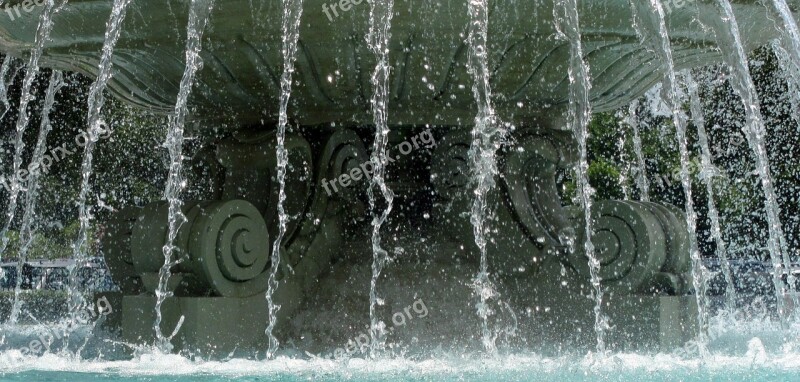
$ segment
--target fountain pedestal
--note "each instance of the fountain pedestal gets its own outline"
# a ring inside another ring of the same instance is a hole
[[[180,263],[173,267],[168,289],[175,295],[164,302],[162,332],[171,334],[182,316],[185,321],[173,341],[176,349],[211,356],[225,356],[235,350],[250,356],[266,349],[267,304],[264,297],[273,231],[278,225],[274,216],[277,186],[274,181],[274,134],[268,131],[235,136],[201,152],[191,167],[211,181],[200,201],[186,201],[183,207],[186,218],[175,242]],[[515,130],[512,137],[516,145],[499,149],[499,186],[490,194],[492,235],[489,245],[491,273],[496,284],[504,287],[500,309],[520,318],[519,338],[544,344],[590,344],[593,337],[593,304],[588,286],[588,260],[582,250],[582,212],[562,205],[556,184],[556,172],[573,167],[575,159],[573,135],[562,131],[534,127]],[[321,138],[325,145],[312,145],[299,135],[287,139],[290,168],[287,207],[292,218],[281,251],[280,285],[276,297],[279,309],[279,331],[289,338],[302,338],[325,330],[314,327],[322,305],[368,290],[368,281],[342,289],[329,278],[337,271],[340,276],[371,262],[369,223],[365,216],[365,183],[370,176],[364,142],[356,131],[340,128]],[[468,213],[472,195],[467,161],[471,138],[465,129],[453,129],[444,134],[424,130],[415,137],[434,144],[428,149],[421,145],[406,157],[396,156],[389,169],[398,206],[408,206],[390,220],[386,230],[393,233],[387,248],[398,263],[389,267],[379,289],[387,290],[385,298],[413,301],[425,292],[434,317],[435,304],[461,312],[458,317],[448,317],[415,337],[449,338],[436,330],[475,315],[469,282],[477,269],[478,258]],[[670,206],[629,201],[597,201],[594,209],[596,250],[607,295],[606,310],[614,326],[610,340],[613,346],[675,346],[694,336],[687,243],[682,212]],[[155,203],[145,207],[121,210],[110,225],[104,247],[109,268],[123,293],[121,329],[125,340],[136,343],[153,341],[154,297],[163,260],[162,247],[168,230],[166,203]],[[332,306],[326,320],[366,313],[368,299],[347,308]],[[417,264],[404,264],[403,254],[415,250]],[[357,272],[338,280],[349,283],[364,276]],[[298,315],[308,317],[305,328],[293,324]],[[449,282],[428,285],[448,273]],[[409,139],[394,135],[393,147]],[[352,175],[358,170],[366,173],[360,179]],[[476,332],[458,334],[469,339]],[[451,307],[454,298],[463,308]],[[350,332],[354,324],[338,329]]]
[[[603,302],[603,314],[608,318],[610,327],[606,336],[607,349],[626,351],[638,350],[668,352],[680,347],[697,336],[698,330],[697,323],[698,314],[696,297],[692,295],[677,295],[607,292]],[[524,299],[529,308],[529,321],[525,325],[525,329],[538,347],[558,353],[553,344],[563,347],[594,348],[596,339],[594,326],[595,318],[593,310],[595,302],[591,296],[592,286],[575,271],[554,262],[543,267],[543,278],[524,285],[529,297]]]
[[[173,351],[201,355],[205,357],[224,358],[231,355],[254,358],[263,357],[263,353],[269,344],[264,331],[267,322],[268,312],[264,296],[257,295],[245,298],[205,297],[178,297],[168,298],[162,305],[162,320],[161,329],[166,334],[172,333],[183,318],[180,329],[172,340]],[[153,343],[155,339],[153,325],[155,318],[155,296],[123,296],[122,301],[122,311],[121,332],[123,340],[129,343]],[[279,300],[287,310],[291,310],[291,304],[300,301],[299,296],[284,285]]]
[[[191,171],[197,171],[202,179],[193,184],[203,189],[188,191],[204,198],[200,201],[185,201],[182,207],[186,220],[180,227],[175,243],[177,264],[170,269],[172,273],[167,288],[172,294],[162,305],[162,333],[172,333],[180,319],[184,317],[182,328],[172,341],[176,349],[211,356],[225,356],[237,349],[250,354],[266,349],[267,339],[264,333],[268,318],[265,296],[274,231],[276,226],[277,185],[274,180],[275,162],[275,136],[271,131],[252,134],[239,134],[199,153],[189,166]],[[277,276],[279,283],[274,299],[281,308],[278,313],[279,326],[288,321],[308,291],[331,264],[334,255],[340,252],[346,218],[363,210],[362,202],[353,190],[358,186],[332,194],[323,191],[325,181],[335,179],[368,160],[361,139],[351,130],[340,129],[315,137],[326,143],[314,146],[298,135],[289,135],[286,140],[289,159],[286,210],[292,218],[280,250],[281,264]],[[132,343],[151,343],[154,339],[155,293],[164,259],[162,250],[168,233],[168,205],[162,201],[142,207],[131,207],[120,210],[108,224],[103,246],[106,261],[122,294],[120,327],[124,338]]]

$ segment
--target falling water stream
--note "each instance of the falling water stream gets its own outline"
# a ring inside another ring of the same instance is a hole
[[[689,167],[690,157],[686,135],[687,129],[687,116],[682,110],[674,64],[671,44],[668,33],[663,6],[660,0],[650,0],[648,12],[638,12],[639,3],[631,2],[635,16],[642,21],[635,23],[643,41],[647,41],[647,36],[654,36],[653,48],[664,66],[665,74],[663,89],[666,96],[665,100],[670,108],[678,145],[680,158],[680,175],[685,201],[686,222],[688,227],[689,254],[691,259],[692,281],[697,302],[698,311],[697,315],[699,327],[697,342],[701,357],[706,356],[706,332],[708,324],[706,289],[707,289],[707,271],[703,264],[697,241],[697,216],[694,206],[692,195],[692,180]]]
[[[9,175],[10,181],[10,188],[4,226],[0,230],[0,259],[6,250],[9,240],[8,232],[14,219],[18,203],[19,193],[23,190],[19,174],[22,166],[23,154],[25,147],[23,139],[28,126],[29,119],[28,108],[29,104],[34,98],[31,88],[39,71],[39,62],[44,46],[48,40],[53,27],[52,17],[64,5],[66,1],[54,0],[47,0],[42,11],[36,33],[35,42],[30,54],[25,75],[22,86],[18,118],[16,122],[14,146],[13,166]],[[7,87],[3,86],[4,95]]]
[[[106,26],[105,37],[96,79],[91,86],[88,96],[87,130],[84,136],[85,142],[84,153],[81,165],[81,185],[77,203],[79,212],[79,228],[78,235],[73,245],[73,258],[69,266],[68,303],[70,318],[70,327],[73,327],[83,320],[80,315],[84,313],[81,308],[84,304],[84,292],[80,284],[78,270],[85,262],[88,257],[87,244],[89,230],[92,218],[90,208],[87,204],[87,198],[91,187],[90,180],[92,173],[93,152],[99,136],[105,132],[105,123],[102,119],[101,113],[104,103],[104,92],[112,74],[112,56],[121,31],[121,24],[124,19],[126,10],[131,0],[114,0],[111,14]]]
[[[631,197],[628,177],[631,169],[631,164],[627,154],[626,146],[627,140],[627,131],[622,128],[617,144],[617,149],[620,154],[620,173],[618,181],[622,190],[624,200],[630,200]]]
[[[266,331],[269,341],[268,358],[272,358],[279,347],[279,340],[273,335],[273,330],[277,322],[277,313],[280,307],[273,302],[273,295],[278,286],[277,275],[279,268],[281,243],[286,232],[288,217],[285,211],[284,204],[286,199],[285,180],[288,155],[285,145],[286,130],[288,122],[287,110],[292,88],[292,79],[299,38],[299,29],[303,6],[303,0],[283,0],[284,10],[282,22],[282,38],[283,70],[280,81],[281,89],[279,104],[279,114],[277,130],[277,144],[276,148],[277,162],[277,180],[279,187],[279,196],[277,210],[279,221],[278,233],[272,247],[270,272],[266,296],[269,313],[269,321]]]
[[[800,125],[800,66],[793,61],[789,53],[785,48],[781,40],[775,39],[771,45],[783,74],[787,85],[788,91],[787,95],[791,105],[791,117]]]
[[[7,76],[13,61],[13,57],[6,55],[0,68],[0,104],[2,104],[2,113],[0,113],[0,120],[3,119],[10,108],[10,104],[7,95],[8,90],[11,81]],[[0,268],[0,280],[3,280],[5,276],[5,272],[1,266]],[[0,251],[0,260],[2,260],[3,251]],[[15,175],[11,174],[12,178]],[[1,0],[0,4],[2,4]]]
[[[647,202],[650,200],[649,195],[649,182],[647,178],[647,173],[646,164],[642,148],[642,143],[640,133],[640,123],[638,117],[638,112],[639,102],[635,100],[630,105],[626,122],[630,127],[633,133],[632,140],[637,167],[636,176],[635,180],[639,193],[639,200]]]
[[[371,161],[374,167],[373,175],[367,190],[372,217],[372,250],[373,254],[372,275],[370,285],[370,355],[375,358],[383,349],[385,341],[385,323],[378,318],[377,305],[383,305],[383,300],[377,295],[377,283],[382,271],[388,260],[388,252],[381,247],[380,230],[391,212],[395,193],[386,185],[386,167],[388,163],[387,155],[389,135],[388,116],[390,64],[388,60],[391,23],[394,4],[393,0],[370,0],[369,32],[367,38],[370,49],[377,61],[371,79],[373,90],[371,105],[375,127],[375,133],[371,157]],[[386,204],[381,214],[377,213],[377,199],[375,193],[376,187],[380,192]]]
[[[34,221],[36,210],[41,171],[29,171],[24,210],[20,231],[20,247],[16,269],[16,274],[21,276],[23,264],[27,261],[28,254],[33,244],[35,231]],[[51,121],[49,116],[55,101],[55,96],[64,84],[63,75],[60,71],[54,70],[51,75],[49,84],[47,89],[41,114],[40,128],[32,156],[31,163],[41,166],[47,147],[47,137],[52,128]],[[10,324],[15,325],[18,320],[22,304],[20,296],[23,277],[17,277],[14,294],[14,299],[9,319]]]
[[[778,57],[780,65],[786,74],[786,78],[789,88],[789,97],[792,103],[793,111],[792,116],[800,123],[800,85],[800,31],[788,5],[786,0],[773,0],[772,3],[780,18],[783,25],[781,38],[777,39],[773,45],[773,49]]]
[[[489,276],[487,246],[488,229],[486,219],[490,212],[487,203],[487,195],[494,185],[494,180],[497,175],[496,153],[506,132],[497,119],[492,105],[487,41],[488,37],[488,21],[489,7],[488,0],[472,0],[467,3],[470,17],[468,40],[469,45],[468,70],[473,80],[472,92],[478,109],[472,133],[472,145],[469,153],[472,170],[472,179],[476,183],[471,211],[471,220],[476,243],[480,252],[480,269],[474,280],[473,287],[479,299],[476,306],[478,315],[481,319],[481,329],[482,341],[485,351],[491,354],[496,352],[495,337],[489,323],[489,318],[493,313],[488,301],[498,295]]]
[[[200,54],[202,47],[202,36],[213,6],[213,0],[192,0],[189,6],[189,14],[187,26],[187,36],[185,52],[185,66],[173,112],[169,117],[167,135],[164,144],[169,154],[170,161],[169,172],[164,197],[169,203],[168,218],[169,222],[167,238],[163,248],[164,263],[159,272],[159,283],[155,293],[156,297],[155,309],[156,317],[153,326],[156,337],[155,347],[165,353],[169,353],[172,347],[171,340],[177,333],[182,325],[184,317],[181,317],[169,338],[163,335],[161,328],[162,315],[161,308],[163,302],[173,294],[168,286],[171,270],[180,260],[175,260],[174,256],[178,249],[175,243],[180,227],[187,220],[182,211],[181,193],[186,183],[183,174],[183,151],[185,122],[189,112],[188,107],[188,102],[194,82],[195,75],[202,65]]]
[[[10,104],[7,97],[9,88],[13,83],[17,77],[20,71],[24,69],[24,65],[16,65],[20,61],[12,57],[10,60],[10,65],[13,69],[10,75],[8,75],[3,79],[2,86],[0,86],[0,101],[3,105],[4,111],[0,116],[0,120],[2,120],[10,109]]]
[[[0,120],[2,120],[6,114],[10,107],[10,104],[7,95],[8,88],[10,84],[8,73],[12,65],[13,59],[10,55],[6,55],[0,68],[0,106],[2,106],[2,112],[0,112]]]
[[[798,306],[796,293],[788,291],[782,278],[785,273],[790,289],[795,286],[795,276],[790,272],[786,272],[786,267],[790,266],[789,254],[780,219],[780,210],[770,170],[769,160],[765,142],[766,131],[764,121],[760,109],[760,104],[756,90],[749,72],[749,67],[737,22],[729,0],[715,0],[724,25],[718,25],[717,36],[724,61],[731,69],[731,85],[742,101],[746,116],[746,121],[743,132],[754,155],[756,167],[764,194],[769,236],[767,244],[774,269],[773,279],[777,301],[778,312],[782,320],[786,319],[785,297],[790,294],[794,306]]]
[[[696,82],[688,71],[685,75],[690,101],[690,110],[693,122],[698,132],[702,169],[700,175],[706,187],[708,214],[711,226],[711,234],[716,246],[715,252],[719,258],[721,270],[726,283],[725,298],[725,311],[734,312],[736,305],[736,293],[733,279],[733,275],[730,265],[727,246],[723,238],[718,209],[716,204],[713,181],[715,173],[707,134],[705,128],[705,120]]]
[[[773,0],[772,3],[775,9],[779,15],[783,24],[782,32],[783,36],[780,40],[791,58],[789,61],[795,66],[800,65],[800,31],[796,22],[786,1],[787,0]]]
[[[569,78],[570,82],[568,114],[568,122],[578,142],[579,156],[577,167],[578,192],[584,215],[585,235],[584,250],[589,263],[590,279],[594,294],[595,305],[594,309],[595,321],[594,327],[597,338],[597,353],[602,356],[605,354],[605,334],[609,327],[608,320],[602,310],[604,290],[601,284],[602,280],[599,273],[601,264],[595,253],[595,249],[592,240],[593,231],[592,206],[593,191],[588,178],[588,126],[591,113],[591,105],[589,99],[591,86],[588,66],[584,60],[577,4],[577,0],[559,0],[557,6],[553,9],[558,37],[569,42],[570,46]]]

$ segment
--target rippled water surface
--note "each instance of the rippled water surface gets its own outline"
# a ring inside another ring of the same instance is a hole
[[[546,357],[523,351],[486,358],[473,354],[441,354],[412,359],[401,357],[375,360],[353,359],[336,360],[319,358],[311,354],[289,356],[285,354],[272,361],[244,360],[217,361],[191,360],[182,356],[145,353],[128,360],[109,361],[98,358],[89,360],[51,354],[39,357],[23,356],[19,350],[9,349],[0,352],[0,381],[195,381],[406,381],[646,381],[800,381],[800,344],[797,325],[784,329],[769,321],[748,322],[725,320],[718,317],[713,320],[709,335],[711,356],[703,360],[685,350],[656,354],[613,353],[605,357],[580,354],[557,357]]]

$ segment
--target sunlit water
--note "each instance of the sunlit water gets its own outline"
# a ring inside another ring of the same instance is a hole
[[[77,199],[78,211],[79,231],[73,245],[73,262],[69,268],[69,282],[68,286],[70,319],[73,324],[80,320],[78,313],[84,302],[84,292],[78,282],[78,264],[85,262],[89,256],[86,246],[89,236],[89,230],[92,224],[92,207],[88,200],[90,192],[93,167],[94,150],[101,134],[104,130],[101,113],[105,100],[104,92],[112,75],[114,49],[120,37],[122,23],[130,0],[116,0],[106,27],[101,59],[98,68],[98,74],[90,89],[88,96],[87,131],[81,167],[81,188]]]
[[[10,174],[18,174],[23,165],[23,155],[25,148],[24,136],[30,120],[29,105],[35,98],[32,89],[35,79],[40,69],[39,64],[45,44],[49,39],[53,26],[53,15],[65,4],[61,2],[47,1],[39,19],[39,25],[37,29],[34,46],[30,53],[27,63],[27,69],[24,76],[19,104],[19,112],[15,127],[13,163]],[[11,176],[10,187],[3,226],[0,230],[0,261],[9,243],[8,231],[11,227],[16,214],[19,196],[23,189],[22,179],[18,176]],[[2,98],[7,98],[7,85],[3,83]],[[5,67],[4,77],[7,72],[8,67]],[[4,271],[0,270],[0,278]],[[7,106],[3,113],[7,111]]]
[[[568,71],[570,80],[569,103],[567,114],[567,119],[578,143],[579,158],[576,167],[578,192],[584,220],[585,239],[583,243],[574,243],[574,245],[583,245],[585,255],[589,262],[590,278],[593,289],[595,324],[594,328],[597,336],[597,351],[602,354],[605,350],[605,333],[608,328],[607,319],[602,311],[604,292],[600,275],[601,264],[595,252],[595,248],[592,242],[593,229],[592,206],[594,190],[590,184],[588,172],[589,168],[587,140],[589,136],[588,129],[591,113],[590,94],[591,84],[589,76],[589,68],[584,59],[577,2],[576,0],[561,0],[553,11],[559,38],[568,41],[570,46],[570,62]]]
[[[645,163],[645,159],[642,148],[642,143],[640,133],[640,124],[637,113],[638,113],[639,101],[633,101],[629,106],[628,116],[625,121],[631,129],[632,133],[632,140],[636,163],[636,168],[635,181],[639,194],[639,199],[646,202],[650,200],[649,195],[649,181],[647,175],[647,171]]]
[[[474,180],[474,193],[470,220],[472,224],[475,241],[480,253],[480,267],[473,282],[474,291],[477,296],[476,311],[481,320],[481,333],[484,349],[489,353],[496,353],[495,336],[489,318],[494,313],[489,303],[489,299],[495,299],[499,296],[490,278],[489,269],[489,255],[487,251],[488,231],[486,222],[490,211],[487,204],[488,195],[495,185],[494,179],[498,175],[496,152],[499,148],[506,132],[493,110],[487,47],[489,3],[485,0],[469,1],[468,10],[470,21],[468,38],[469,48],[468,70],[473,80],[472,91],[476,104],[477,112],[471,134],[472,142],[469,154],[472,176]]]
[[[383,349],[386,324],[378,318],[377,309],[383,302],[378,293],[378,280],[388,260],[388,252],[382,247],[381,229],[392,211],[394,196],[386,181],[387,156],[390,128],[388,120],[389,116],[390,74],[389,49],[390,33],[394,4],[393,0],[386,1],[370,1],[369,27],[367,38],[370,50],[377,60],[372,74],[371,81],[372,87],[371,108],[375,130],[371,158],[374,169],[367,192],[372,216],[372,230],[371,239],[373,259],[372,264],[372,275],[370,283],[370,345],[373,355],[379,354]],[[380,209],[377,193],[382,197],[385,206]]]
[[[2,107],[2,112],[0,112],[0,120],[4,117],[10,107],[10,103],[7,94],[10,81],[8,77],[13,61],[12,57],[7,55],[4,59],[1,67],[0,68],[0,107]]]
[[[299,38],[299,29],[303,6],[303,0],[285,0],[283,4],[282,31],[282,44],[283,70],[280,81],[281,89],[279,101],[279,114],[276,135],[276,154],[277,160],[276,179],[279,186],[277,211],[279,224],[278,233],[274,239],[270,259],[270,271],[266,296],[269,314],[269,321],[266,331],[269,341],[268,357],[272,356],[277,350],[279,346],[279,339],[272,333],[277,322],[277,313],[280,308],[273,300],[273,296],[279,284],[277,279],[281,256],[280,252],[289,217],[285,211],[286,189],[286,184],[285,180],[288,162],[288,154],[285,144],[288,116],[287,111],[292,89],[292,79]]]
[[[167,287],[171,273],[171,268],[176,265],[178,261],[174,257],[177,247],[175,243],[180,226],[187,220],[182,211],[183,202],[180,195],[186,183],[183,173],[183,160],[184,128],[189,112],[188,100],[191,94],[196,72],[201,68],[202,62],[200,55],[202,48],[202,37],[213,5],[213,1],[192,0],[187,28],[186,56],[185,67],[173,113],[169,116],[169,126],[164,146],[168,149],[170,160],[169,173],[164,197],[169,203],[168,217],[169,221],[167,240],[163,247],[164,264],[159,271],[159,281],[156,293],[156,317],[153,327],[156,334],[157,345],[163,351],[168,352],[171,348],[170,341],[183,323],[181,317],[174,332],[168,338],[162,333],[161,324],[162,315],[161,307],[166,298],[171,297],[172,293]]]
[[[790,265],[789,253],[780,218],[780,209],[774,187],[765,140],[767,135],[758,95],[749,70],[749,66],[741,38],[740,30],[729,0],[717,0],[716,4],[724,22],[718,26],[717,39],[725,62],[731,69],[731,84],[734,90],[740,96],[747,118],[747,122],[743,130],[744,134],[753,153],[765,200],[765,212],[768,224],[769,238],[767,242],[771,260],[775,269],[774,283],[778,302],[778,311],[781,316],[788,314],[784,306],[783,297],[793,289],[795,284],[793,272],[786,272],[786,267]],[[788,290],[781,279],[785,273],[789,285]],[[795,304],[797,304],[796,295],[792,294]]]
[[[730,312],[735,310],[736,294],[732,272],[729,262],[727,246],[723,237],[713,184],[715,173],[712,161],[712,154],[710,149],[708,135],[706,131],[702,105],[698,94],[697,85],[690,73],[686,73],[686,82],[689,94],[692,120],[698,133],[698,142],[700,147],[702,164],[701,177],[706,188],[708,215],[711,226],[711,235],[716,245],[715,252],[720,260],[721,271],[726,282],[725,299],[725,309]]]
[[[41,173],[33,170],[28,176],[24,210],[20,231],[20,238],[21,244],[16,269],[16,275],[22,274],[23,264],[27,261],[35,236],[36,228],[34,224],[34,219],[37,215],[37,207],[39,184]],[[47,138],[52,128],[50,114],[53,109],[56,95],[64,84],[63,75],[60,71],[53,71],[50,77],[49,85],[47,89],[41,115],[41,119],[39,131],[32,156],[31,163],[41,164],[47,149]],[[12,325],[17,322],[22,308],[21,294],[22,278],[17,277],[14,293],[14,298],[9,321]]]
[[[708,311],[706,296],[707,282],[707,272],[703,264],[697,241],[697,214],[695,210],[692,194],[692,184],[689,166],[690,156],[687,138],[687,131],[688,119],[682,108],[682,103],[679,95],[678,84],[670,39],[667,28],[664,9],[660,0],[651,0],[647,11],[640,13],[635,12],[638,18],[637,31],[642,37],[642,41],[646,41],[648,35],[653,37],[653,48],[662,62],[665,74],[663,83],[667,104],[670,109],[679,150],[680,164],[680,178],[685,200],[684,207],[686,214],[686,225],[688,229],[689,254],[691,262],[693,288],[695,292],[698,310],[697,314],[699,327],[704,329],[707,325]],[[705,355],[706,338],[702,329],[698,336],[698,342],[701,355]]]
[[[788,5],[786,0],[773,0],[772,3],[774,9],[779,15],[783,25],[782,32],[782,36],[775,45],[777,49],[779,58],[786,57],[782,61],[784,67],[792,66],[789,70],[792,75],[788,77],[789,86],[796,92],[800,79],[800,31]],[[796,108],[797,95],[795,94],[792,98]]]

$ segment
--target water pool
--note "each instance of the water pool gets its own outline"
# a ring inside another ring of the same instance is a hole
[[[800,344],[797,324],[785,329],[773,322],[746,322],[725,320],[716,318],[709,332],[709,354],[704,358],[678,350],[672,353],[639,354],[635,353],[612,353],[605,357],[582,354],[547,357],[524,351],[490,357],[472,354],[430,354],[423,357],[416,357],[367,360],[357,358],[337,360],[320,358],[308,353],[284,354],[271,361],[235,359],[224,361],[197,360],[177,355],[167,355],[145,352],[130,359],[110,360],[105,356],[89,359],[47,353],[41,356],[23,356],[19,350],[9,349],[0,352],[0,381],[154,381],[398,381],[783,381],[800,381]]]
[[[13,367],[4,367],[0,375],[0,381],[155,381],[329,381],[583,381],[587,380],[622,381],[800,381],[800,353],[787,353],[782,355],[763,358],[758,354],[748,354],[741,356],[714,355],[702,362],[695,360],[685,360],[667,355],[646,356],[631,354],[617,354],[600,361],[593,361],[588,358],[570,357],[554,359],[527,355],[515,355],[486,360],[433,359],[421,361],[399,360],[351,360],[343,362],[323,360],[302,360],[282,358],[267,362],[251,361],[207,362],[190,361],[176,356],[146,356],[130,361],[104,362],[77,361],[51,356],[35,360],[13,360]],[[5,354],[3,362],[8,362],[10,357]]]

